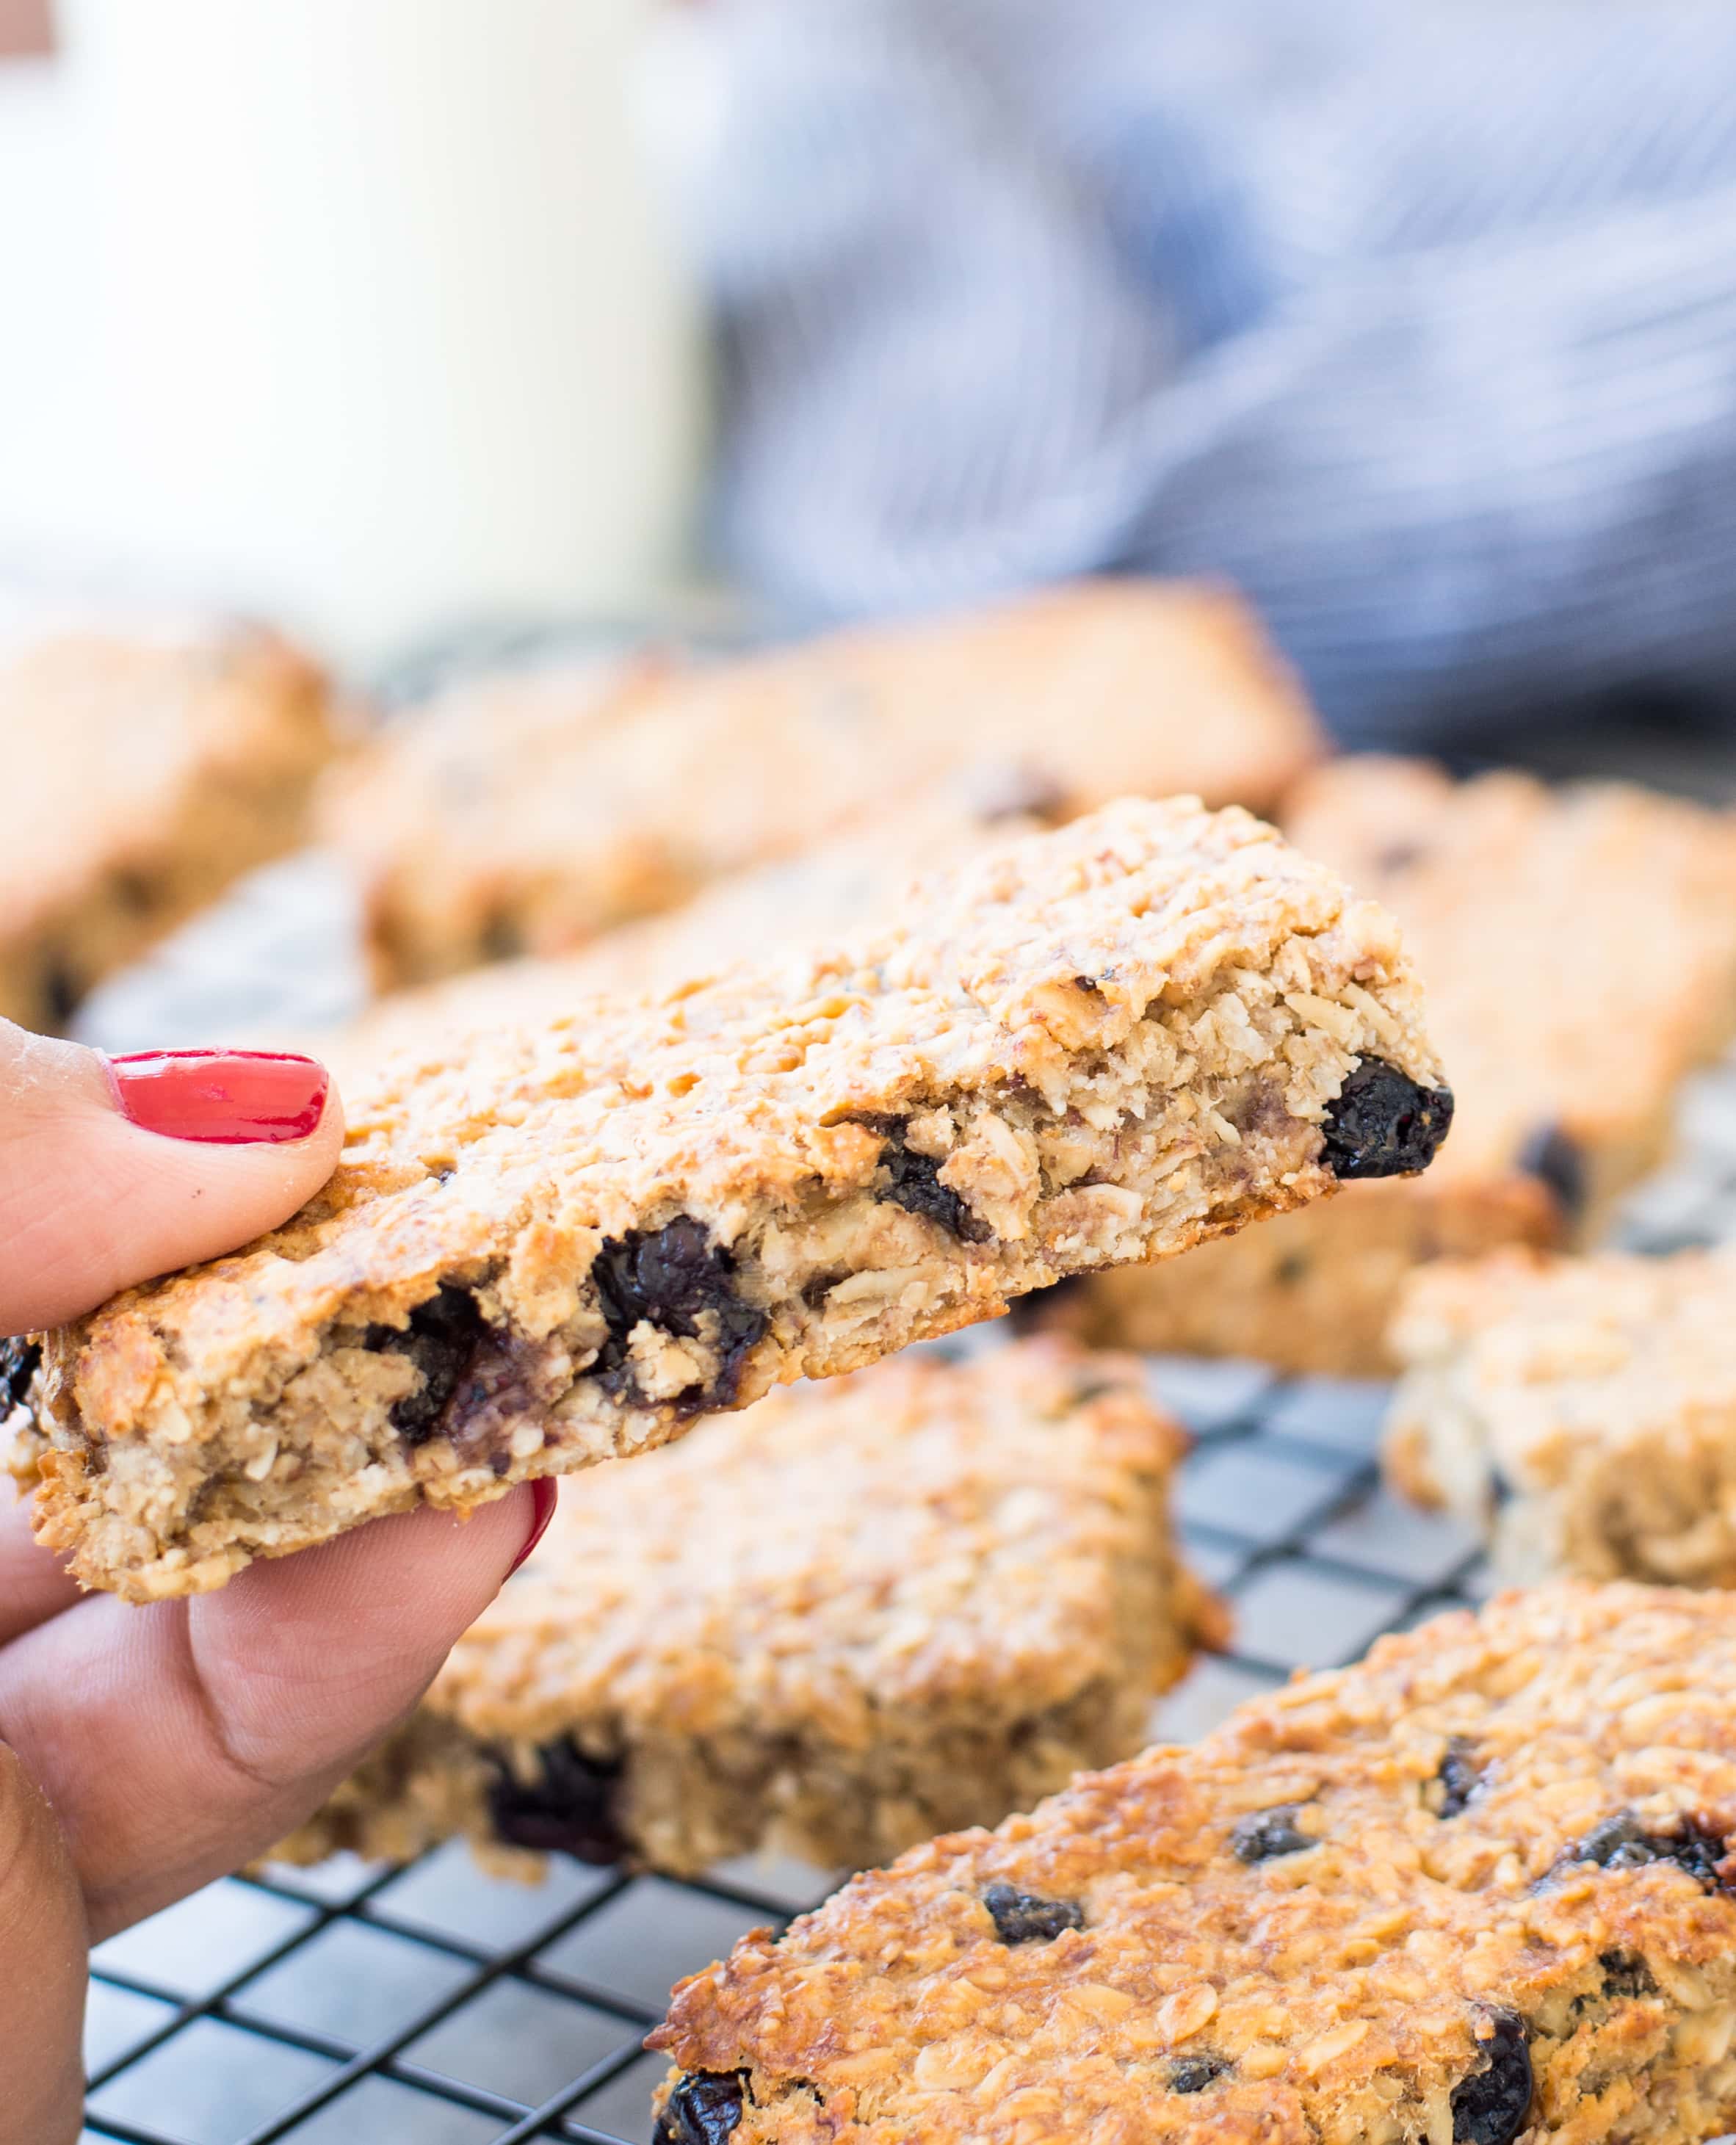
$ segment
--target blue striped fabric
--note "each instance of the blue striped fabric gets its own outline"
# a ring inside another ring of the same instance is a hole
[[[783,607],[811,618],[921,607],[1089,570],[1218,570],[1249,590],[1347,740],[1439,738],[1455,726],[1643,681],[1730,696],[1736,674],[1736,9],[1725,0],[711,0],[700,18],[721,78],[720,118],[692,211],[724,329],[726,425],[717,525],[731,563]]]

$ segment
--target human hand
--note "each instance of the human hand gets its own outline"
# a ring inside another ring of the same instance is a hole
[[[27,1504],[0,1502],[0,2145],[59,2145],[77,2137],[82,2096],[79,2045],[87,1946],[259,1854],[309,1814],[368,1746],[415,1704],[451,1645],[485,1605],[553,1510],[553,1486],[540,1482],[485,1508],[467,1525],[430,1509],[381,1521],[309,1552],[251,1566],[220,1592],[139,1609],[79,1590],[31,1535]],[[232,1248],[287,1218],[326,1181],[341,1151],[342,1110],[321,1069],[308,1059],[226,1053],[117,1062],[0,1023],[0,1335],[55,1325],[87,1311],[122,1287]]]

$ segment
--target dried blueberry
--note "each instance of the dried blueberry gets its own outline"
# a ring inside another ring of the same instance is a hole
[[[389,1420],[407,1445],[418,1446],[434,1436],[450,1400],[471,1363],[488,1328],[475,1298],[467,1290],[443,1284],[435,1295],[414,1308],[404,1330],[377,1326],[369,1329],[366,1344],[373,1350],[405,1356],[420,1375],[420,1386],[393,1404]]]
[[[1523,2128],[1533,2091],[1533,2077],[1526,2030],[1523,2022],[1512,2013],[1496,2011],[1487,2015],[1487,2030],[1477,2037],[1483,2063],[1454,2088],[1450,2098],[1455,2145],[1510,2145]]]
[[[1225,2072],[1229,2066],[1221,2059],[1208,2056],[1196,2056],[1174,2059],[1168,2067],[1166,2083],[1170,2090],[1179,2094],[1198,2093]]]
[[[1581,1839],[1564,1851],[1561,1863],[1589,1862],[1607,1869],[1629,1869],[1660,1862],[1674,1863],[1709,1891],[1736,1892],[1736,1857],[1730,1856],[1724,1832],[1704,1815],[1682,1817],[1670,1831],[1648,1831],[1632,1811],[1621,1811],[1602,1821]]]
[[[564,1853],[586,1863],[607,1864],[621,1859],[626,1845],[615,1815],[616,1792],[623,1767],[589,1758],[567,1737],[538,1750],[539,1778],[528,1783],[519,1779],[502,1758],[495,1759],[495,1774],[489,1789],[489,1808],[495,1832],[504,1843],[540,1853]]]
[[[42,1361],[41,1342],[23,1335],[0,1340],[0,1419],[23,1403],[32,1381]]]
[[[1082,1928],[1083,1914],[1077,1901],[1052,1899],[1023,1892],[1002,1882],[987,1886],[982,1898],[1001,1941],[1011,1946],[1034,1941],[1051,1942],[1065,1930]]]
[[[1237,1821],[1231,1834],[1231,1851],[1244,1863],[1252,1864],[1301,1852],[1318,1844],[1301,1833],[1296,1825],[1297,1805],[1281,1805],[1250,1814]]]
[[[1657,1983],[1643,1957],[1620,1948],[1599,1953],[1599,1964],[1604,1971],[1601,1993],[1606,2000],[1638,1998],[1657,1993]]]
[[[1474,1746],[1463,1738],[1450,1738],[1436,1774],[1442,1791],[1436,1813],[1443,1820],[1461,1815],[1480,1784],[1482,1774],[1475,1758]]]
[[[1700,1816],[1683,1819],[1674,1835],[1654,1839],[1663,1858],[1673,1861],[1696,1879],[1705,1890],[1736,1894],[1736,1858],[1730,1854],[1725,1828]]]
[[[1517,1157],[1519,1168],[1538,1179],[1554,1195],[1566,1223],[1574,1224],[1584,1213],[1587,1193],[1585,1161],[1580,1146],[1558,1124],[1540,1126],[1525,1142]]]
[[[632,1391],[628,1340],[634,1326],[644,1321],[679,1337],[698,1337],[704,1313],[715,1314],[714,1341],[720,1363],[707,1397],[727,1403],[734,1397],[744,1360],[767,1330],[766,1313],[745,1302],[734,1287],[735,1261],[727,1247],[716,1244],[702,1223],[681,1215],[654,1232],[634,1231],[602,1243],[592,1269],[609,1334],[597,1359],[597,1372],[616,1391]]]
[[[1390,1064],[1370,1058],[1354,1068],[1326,1115],[1323,1159],[1327,1167],[1341,1180],[1381,1177],[1419,1172],[1427,1167],[1445,1137],[1451,1121],[1455,1100],[1449,1087],[1425,1088]]]
[[[1602,1821],[1567,1851],[1566,1859],[1574,1861],[1589,1861],[1604,1868],[1624,1868],[1644,1865],[1658,1859],[1650,1848],[1643,1828],[1633,1813],[1624,1811]]]
[[[739,2124],[746,2089],[746,2072],[686,2073],[678,2079],[657,2120],[654,2145],[722,2145]]]
[[[903,1138],[908,1120],[895,1115],[871,1114],[857,1120],[887,1142],[880,1161],[891,1182],[883,1196],[917,1215],[935,1222],[963,1242],[987,1242],[993,1233],[954,1190],[939,1182],[939,1162],[907,1147]]]

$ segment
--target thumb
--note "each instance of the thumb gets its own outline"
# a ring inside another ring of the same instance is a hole
[[[0,1021],[0,1335],[43,1329],[83,1314],[119,1289],[187,1264],[219,1256],[283,1222],[317,1191],[336,1164],[342,1142],[342,1112],[323,1067],[299,1055],[213,1050],[149,1053],[112,1060],[77,1045],[43,1038]]]
[[[0,1731],[49,1796],[77,1868],[93,1929],[101,1935],[140,1918],[261,1852],[300,1824],[392,1723],[411,1710],[455,1640],[480,1613],[553,1514],[552,1485],[521,1487],[461,1523],[432,1507],[390,1517],[305,1552],[251,1566],[216,1593],[135,1608],[107,1595],[87,1597],[0,1649]],[[0,2007],[0,2056],[6,2050],[5,2013]]]
[[[85,1999],[86,1956],[83,1909],[75,1872],[48,1804],[10,1749],[0,1743],[0,2043],[7,2055],[5,2093],[0,2103],[0,2140],[32,2145],[70,2145],[77,2134],[83,2097],[80,2027]]]

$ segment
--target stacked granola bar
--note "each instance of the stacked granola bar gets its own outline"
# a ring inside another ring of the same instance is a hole
[[[305,834],[312,782],[340,744],[328,684],[306,659],[273,634],[242,625],[62,626],[17,622],[0,632],[0,739],[3,739],[7,832],[0,862],[0,1017],[43,1032],[62,1029],[86,993],[215,897],[244,871],[285,851]]]
[[[1102,581],[1051,590],[972,615],[836,633],[764,655],[701,665],[636,659],[465,689],[384,741],[334,812],[334,827],[366,878],[371,955],[381,988],[420,983],[495,958],[559,952],[634,918],[679,904],[726,874],[799,854],[855,825],[898,824],[932,791],[952,786],[963,809],[1064,819],[1125,794],[1191,794],[1266,809],[1322,747],[1307,706],[1246,609],[1226,590],[1168,582]]]
[[[1702,1586],[1736,1586],[1736,1254],[1728,1250],[1648,1259],[1608,1254],[1584,1260],[1509,1254],[1418,1275],[1403,1300],[1393,1343],[1404,1370],[1389,1415],[1385,1457],[1395,1485],[1421,1502],[1446,1505],[1492,1537],[1498,1564],[1510,1577],[1530,1579],[1561,1571],[1592,1578],[1630,1577]]]
[[[1290,1371],[1369,1375],[1389,1369],[1385,1333],[1408,1274],[1435,1257],[1471,1257],[1507,1243],[1545,1247],[1594,1237],[1618,1197],[1657,1162],[1668,1142],[1679,1084],[1736,1032],[1736,821],[1729,815],[1613,783],[1553,791],[1527,775],[1499,772],[1458,784],[1430,764],[1370,757],[1338,760],[1304,780],[1283,814],[1289,838],[1392,909],[1424,981],[1432,1031],[1458,1097],[1454,1138],[1426,1180],[1353,1187],[1340,1199],[1171,1267],[1107,1275],[1057,1314],[1100,1343],[1261,1356]]]
[[[950,1826],[992,1822],[1060,1786],[1077,1769],[1129,1754],[1142,1740],[1151,1694],[1181,1675],[1199,1638],[1221,1633],[1221,1611],[1179,1564],[1166,1515],[1169,1479],[1184,1441],[1147,1397],[1137,1363],[1036,1340],[960,1363],[913,1356],[825,1384],[793,1386],[659,1452],[606,1465],[572,1488],[537,1553],[460,1645],[422,1708],[281,1851],[310,1859],[343,1846],[397,1859],[456,1833],[488,1849],[557,1850],[688,1872],[734,1854],[776,1847],[823,1866],[863,1867]]]

